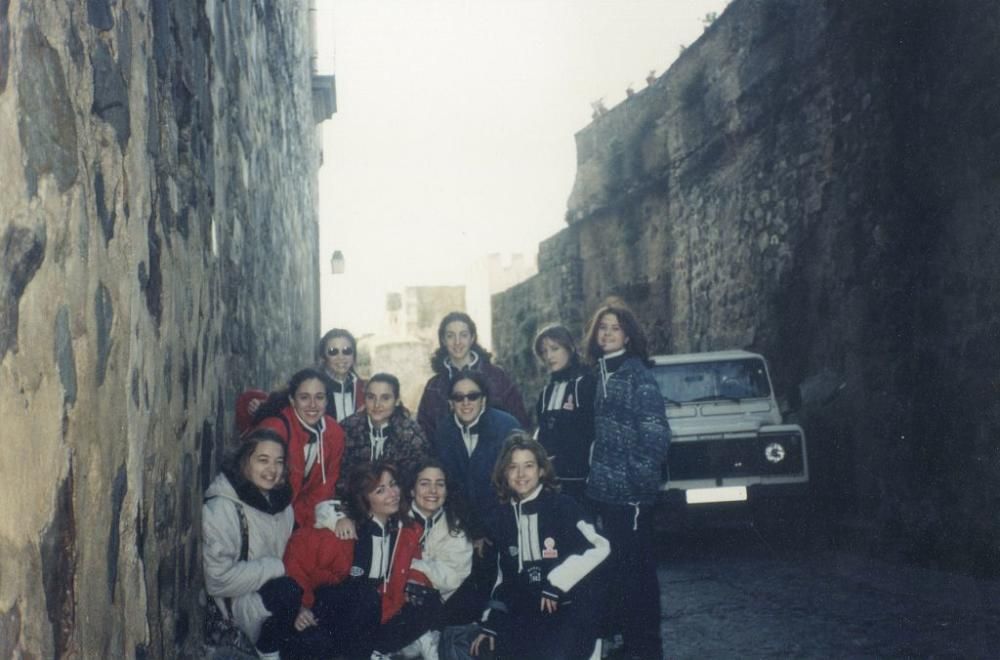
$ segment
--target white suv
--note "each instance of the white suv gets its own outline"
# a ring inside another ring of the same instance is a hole
[[[672,434],[667,473],[661,490],[683,492],[686,504],[746,501],[769,495],[800,494],[809,481],[805,434],[799,425],[784,424],[773,390],[765,359],[761,355],[740,350],[653,356],[652,370],[666,403],[666,412]]]

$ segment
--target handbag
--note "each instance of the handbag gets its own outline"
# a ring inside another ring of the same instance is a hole
[[[220,608],[216,599],[206,594],[206,610],[204,636],[205,643],[210,646],[217,647],[229,647],[252,655],[256,653],[254,645],[244,632],[234,623],[232,616],[232,598],[224,598],[225,612]],[[248,557],[249,536],[246,516],[241,503],[235,503],[240,525],[241,538],[240,561],[246,561]]]

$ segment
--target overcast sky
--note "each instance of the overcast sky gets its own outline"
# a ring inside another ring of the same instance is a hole
[[[345,325],[360,334],[380,327],[385,293],[408,285],[461,284],[468,262],[492,252],[535,252],[538,243],[561,228],[575,173],[575,133],[591,122],[591,102],[601,98],[609,108],[621,101],[629,84],[640,90],[650,69],[661,75],[677,57],[681,44],[690,44],[702,34],[705,13],[722,11],[729,0],[316,0],[321,73],[335,72],[339,111],[323,126],[325,163],[320,172],[320,236],[325,325]],[[347,272],[333,280],[329,273],[329,257],[334,249],[344,252]]]

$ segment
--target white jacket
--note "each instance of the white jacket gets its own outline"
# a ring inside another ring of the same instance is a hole
[[[418,521],[424,522],[425,530],[422,539],[422,558],[411,561],[411,567],[424,573],[439,592],[443,601],[447,600],[458,588],[471,572],[473,547],[463,531],[456,536],[450,533],[443,514],[443,510],[439,510],[438,515],[432,519],[432,524],[428,527],[422,516],[417,511],[415,516]]]
[[[206,492],[202,520],[204,574],[207,594],[215,598],[222,612],[226,611],[224,601],[227,597],[232,599],[233,622],[256,643],[262,624],[270,615],[257,591],[267,581],[285,574],[282,557],[293,527],[294,515],[291,505],[273,515],[255,508],[241,501],[226,476],[219,473]],[[236,502],[241,502],[247,520],[248,534],[248,560],[239,562],[242,537]]]

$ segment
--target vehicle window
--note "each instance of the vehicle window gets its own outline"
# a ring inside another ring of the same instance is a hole
[[[670,365],[657,365],[653,367],[654,376],[664,397],[676,403],[702,401],[769,397],[771,393],[763,360],[755,359],[738,360]]]

